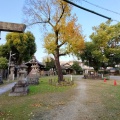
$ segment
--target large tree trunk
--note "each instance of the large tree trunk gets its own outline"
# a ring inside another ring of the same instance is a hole
[[[63,82],[63,77],[62,70],[60,65],[59,56],[59,47],[56,48],[56,49],[54,54],[56,67],[57,68],[58,78],[58,82],[59,84],[62,80]],[[57,46],[58,46],[58,36],[59,30],[56,30],[56,27],[54,27],[55,37],[55,41]]]
[[[56,67],[57,68],[58,78],[58,82],[59,84],[62,80],[63,82],[63,77],[62,70],[60,65],[59,56],[57,53],[55,56],[54,54]]]

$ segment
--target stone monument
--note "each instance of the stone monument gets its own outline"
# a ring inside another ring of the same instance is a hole
[[[39,66],[35,58],[35,57],[34,55],[31,61],[32,66],[31,64],[31,70],[28,76],[28,84],[32,85],[36,85],[39,84],[39,76],[40,78],[39,70]]]
[[[27,95],[29,90],[28,86],[27,75],[27,71],[26,70],[27,66],[23,63],[24,64],[20,65],[20,69],[19,74],[20,75],[19,78],[18,82],[12,87],[12,90],[9,94],[9,96],[16,96]]]

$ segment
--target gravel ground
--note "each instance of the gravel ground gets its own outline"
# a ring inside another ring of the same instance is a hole
[[[33,96],[33,97],[38,105],[39,105],[37,110],[33,113],[33,118],[32,116],[31,120],[105,120],[113,120],[113,118],[109,117],[108,111],[103,104],[102,104],[100,95],[99,94],[98,95],[96,90],[101,91],[101,87],[100,89],[96,82],[94,84],[94,80],[93,82],[89,82],[85,80],[81,80],[82,76],[73,76],[76,81],[77,87],[71,88],[69,91],[57,93],[50,93],[37,96]],[[3,87],[1,85],[0,90],[0,94],[4,93],[4,92],[9,90],[15,83],[13,83],[8,86],[9,85],[7,85]],[[117,80],[115,75],[111,78],[113,79],[113,77]],[[116,119],[119,120],[120,120],[120,119]],[[104,118],[105,115],[105,119]],[[98,89],[95,89],[96,88]]]
[[[98,101],[100,100],[96,98],[96,96],[92,95],[94,96],[89,95],[89,91],[91,86],[87,86],[89,85],[84,81],[77,81],[77,87],[71,90],[64,93],[54,94],[45,96],[44,100],[46,101],[47,106],[49,103],[49,106],[47,110],[45,110],[37,111],[37,112],[32,120],[102,120],[101,117],[104,112],[104,106],[101,105],[101,102]]]

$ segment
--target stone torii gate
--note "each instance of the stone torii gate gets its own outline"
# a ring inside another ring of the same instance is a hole
[[[0,21],[0,34],[1,32],[1,31],[14,32],[23,33],[26,27],[26,25],[24,24],[12,23],[8,22],[4,22]],[[8,66],[8,70],[9,72],[9,68]],[[1,40],[1,36],[0,38]],[[10,63],[9,64],[10,66]],[[9,73],[8,72],[8,74],[9,74]],[[12,76],[13,76],[13,75],[12,74]]]

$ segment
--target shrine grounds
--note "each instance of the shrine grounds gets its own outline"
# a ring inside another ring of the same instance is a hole
[[[73,77],[75,85],[69,86],[53,86],[48,84],[48,79],[49,81],[50,77],[46,77],[40,78],[40,84],[35,86],[30,86],[30,90],[28,95],[26,96],[17,97],[9,96],[8,95],[10,91],[7,92],[1,95],[0,96],[0,120],[120,120],[120,80],[116,80],[117,84],[115,87],[114,82],[114,80],[107,80],[105,83],[104,80],[93,80],[81,79],[83,78],[79,76],[75,76]],[[55,78],[51,77],[53,78],[51,79],[57,79]],[[68,79],[69,75],[67,78]]]

